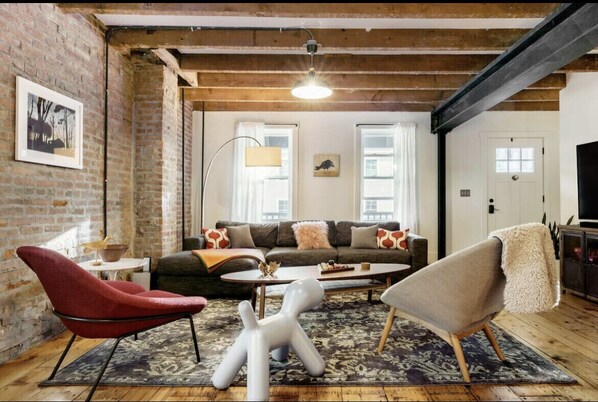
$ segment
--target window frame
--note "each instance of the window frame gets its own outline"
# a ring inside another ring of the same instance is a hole
[[[283,130],[290,129],[289,137],[289,160],[288,175],[289,185],[288,190],[290,195],[288,202],[289,206],[288,211],[289,215],[288,219],[286,218],[278,220],[262,220],[262,222],[273,223],[285,220],[293,220],[297,215],[297,188],[298,182],[297,178],[298,166],[298,142],[299,124],[266,124],[264,126],[264,143],[265,141],[265,137],[277,135],[274,132],[278,130]],[[284,176],[264,176],[264,182],[269,179],[281,179],[286,177]],[[262,217],[271,213],[262,210]],[[280,198],[277,201],[277,205],[279,205]],[[280,213],[279,209],[276,213]]]
[[[364,138],[369,134],[363,132],[371,130],[388,131],[386,134],[392,135],[396,141],[395,124],[357,124],[355,132],[355,159],[359,162],[355,164],[355,195],[354,208],[355,219],[366,222],[372,221],[395,220],[397,212],[397,197],[393,195],[392,197],[377,197],[369,200],[375,200],[378,209],[378,200],[392,200],[393,206],[393,210],[389,216],[387,212],[367,212],[363,202],[364,198],[363,193],[364,189],[365,167],[366,158],[376,157],[373,155],[364,155],[363,149],[364,143]],[[398,184],[396,153],[396,142],[395,144],[392,151],[393,161],[393,176],[380,176],[379,179],[387,179],[392,178],[395,192]],[[373,220],[368,220],[364,219],[367,214],[374,215]],[[378,176],[379,162],[377,168],[376,174]],[[373,178],[379,177],[375,175]]]

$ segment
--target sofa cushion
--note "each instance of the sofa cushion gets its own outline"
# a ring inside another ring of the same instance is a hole
[[[201,232],[204,235],[206,247],[208,249],[224,249],[230,247],[230,239],[227,232],[227,228],[217,229],[213,229],[203,228]]]
[[[230,240],[230,248],[255,248],[255,244],[252,238],[250,231],[249,225],[240,225],[238,226],[231,226],[227,228]]]
[[[374,226],[360,227],[351,227],[351,247],[354,248],[378,249],[377,239],[378,225],[372,225]]]
[[[359,263],[363,262],[378,263],[398,263],[411,265],[411,255],[408,251],[395,249],[367,249],[353,248],[345,246],[337,247],[338,255],[338,263],[343,264]]]
[[[304,221],[283,221],[278,223],[278,236],[276,244],[281,247],[297,247],[297,244],[292,226],[298,222],[306,222]],[[328,226],[328,238],[330,245],[334,247],[336,243],[336,226],[334,220],[324,220]]]
[[[317,221],[315,222],[297,222],[292,226],[298,246],[296,247],[300,250],[319,249],[331,248],[328,238],[328,225],[323,221]]]
[[[251,236],[256,247],[272,248],[276,246],[278,231],[278,223],[258,223],[260,224],[249,223],[249,225]],[[220,228],[244,225],[248,224],[244,222],[228,221],[218,221],[216,224],[216,228]]]
[[[295,247],[275,247],[266,254],[266,261],[273,261],[280,262],[284,266],[295,266],[316,265],[322,262],[326,262],[330,260],[336,260],[337,256],[337,248],[305,250],[299,250]]]
[[[337,246],[351,246],[351,226],[358,227],[371,226],[378,223],[379,228],[381,228],[392,231],[400,229],[400,225],[398,221],[376,222],[364,222],[344,221],[340,221],[336,223],[336,238],[335,242],[330,244],[334,244]]]
[[[377,244],[378,248],[385,249],[396,249],[407,250],[408,248],[407,240],[409,233],[410,229],[408,227],[407,229],[396,231],[391,231],[383,229],[378,229],[377,236]]]

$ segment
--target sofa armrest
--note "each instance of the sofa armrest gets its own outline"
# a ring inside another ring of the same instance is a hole
[[[428,243],[427,239],[421,236],[413,234],[409,234],[407,240],[408,249],[411,254],[412,261],[411,262],[413,273],[424,267],[428,265]]]
[[[184,238],[183,247],[183,251],[193,250],[204,249],[206,246],[205,237],[201,234],[196,236]]]

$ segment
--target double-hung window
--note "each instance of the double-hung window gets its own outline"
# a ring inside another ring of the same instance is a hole
[[[390,126],[358,126],[360,161],[360,194],[359,211],[360,221],[379,221],[396,219],[395,214],[396,172],[395,145],[395,127]]]
[[[294,217],[295,201],[295,182],[294,177],[296,169],[297,142],[297,125],[269,125],[261,123],[243,122],[237,125],[237,136],[251,136],[267,147],[280,147],[282,156],[282,167],[245,167],[242,161],[244,148],[248,146],[256,146],[255,142],[244,139],[239,140],[236,150],[237,154],[234,166],[235,170],[233,179],[232,208],[231,219],[246,222],[276,222],[284,220],[290,220]]]
[[[282,151],[282,166],[265,168],[264,174],[262,219],[261,217],[261,222],[275,222],[292,219],[293,191],[293,176],[294,148],[293,143],[295,126],[270,126],[266,125],[264,128],[264,146],[273,147],[280,147]]]

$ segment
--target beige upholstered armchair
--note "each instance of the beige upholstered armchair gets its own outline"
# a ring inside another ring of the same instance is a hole
[[[501,267],[501,241],[496,238],[491,238],[442,259],[422,269],[386,290],[381,297],[382,301],[392,307],[379,343],[378,352],[382,352],[396,316],[416,322],[431,330],[451,345],[454,349],[465,382],[471,382],[460,340],[482,329],[501,361],[505,358],[488,324],[504,308],[503,297],[505,279]]]

